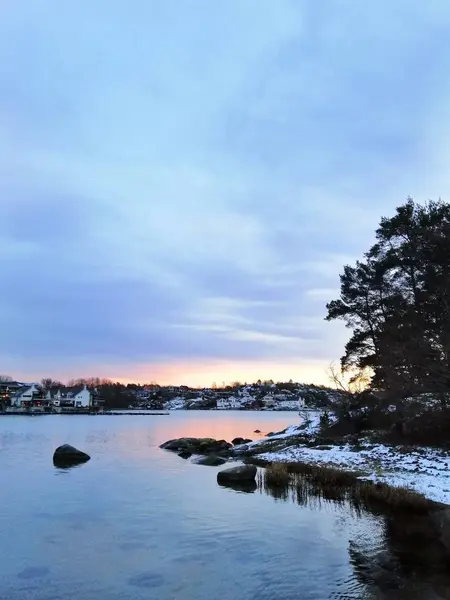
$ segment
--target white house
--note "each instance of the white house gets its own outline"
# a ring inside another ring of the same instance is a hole
[[[24,405],[31,402],[36,394],[40,393],[36,383],[31,385],[21,388],[15,393],[13,395],[11,399],[11,405],[20,408]]]
[[[92,404],[92,392],[88,389],[86,385],[84,385],[83,389],[74,391],[73,396],[76,408],[89,408]]]
[[[226,409],[230,410],[235,409],[239,409],[242,405],[242,401],[239,397],[231,396],[227,398],[219,398],[217,401],[217,409],[225,410]]]
[[[86,409],[94,405],[93,398],[93,392],[88,389],[87,385],[81,385],[69,389],[65,392],[61,392],[60,388],[53,396],[49,390],[47,393],[46,398],[52,401],[53,406],[58,407]]]

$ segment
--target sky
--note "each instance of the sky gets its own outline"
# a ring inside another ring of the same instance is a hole
[[[47,376],[64,380],[80,376],[100,376],[118,380],[201,385],[259,378],[327,383],[327,366],[340,358],[349,333],[341,323],[325,323],[326,303],[339,296],[339,273],[369,248],[380,216],[388,216],[411,194],[417,201],[450,197],[450,4],[445,0],[380,0],[362,3],[358,0],[226,0],[92,0],[84,2],[59,2],[55,0],[0,0],[0,371],[29,382]]]

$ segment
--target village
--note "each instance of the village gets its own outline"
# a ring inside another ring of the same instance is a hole
[[[191,389],[185,386],[161,386],[154,384],[145,385],[110,383],[101,382],[97,385],[90,385],[82,380],[76,385],[52,385],[47,387],[41,383],[25,383],[12,381],[0,381],[0,414],[90,414],[107,413],[113,410],[141,411],[162,410],[243,410],[298,411],[309,406],[314,407],[318,404],[327,404],[340,394],[335,390],[290,382],[286,383],[260,382],[253,384],[237,384],[220,388]]]

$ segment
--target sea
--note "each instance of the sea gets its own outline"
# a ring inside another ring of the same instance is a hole
[[[173,411],[166,415],[84,415],[0,416],[0,600],[356,600],[437,600],[450,597],[450,576],[432,561],[424,565],[423,552],[398,537],[398,517],[358,510],[346,502],[312,498],[281,497],[261,488],[242,490],[218,486],[216,476],[221,467],[200,466],[158,446],[166,440],[187,435],[230,440],[238,436],[254,439],[300,421],[296,412],[197,411]],[[90,454],[90,462],[68,469],[55,468],[51,459],[55,448],[66,442]]]

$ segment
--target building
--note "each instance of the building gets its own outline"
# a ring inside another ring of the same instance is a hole
[[[36,384],[31,385],[20,388],[15,392],[11,396],[11,406],[18,408],[23,408],[31,406],[34,399],[41,395],[41,392],[38,388]]]
[[[274,393],[270,392],[263,397],[262,401],[265,408],[271,408],[277,410],[299,410],[305,407],[305,403],[304,398],[300,396],[296,396],[290,393]]]
[[[7,412],[12,411],[26,412],[30,411],[37,412],[44,412],[49,410],[49,403],[44,396],[42,389],[38,384],[32,384],[23,386],[11,394],[9,404],[6,408]]]
[[[235,396],[228,396],[230,397],[221,398],[217,399],[217,409],[222,410],[227,410],[240,409],[242,406],[242,400]]]
[[[85,384],[70,388],[60,389],[53,393],[49,390],[45,398],[50,401],[56,412],[71,412],[79,410],[84,411],[88,410],[94,412],[103,408],[104,401],[98,395],[96,388],[89,388]]]

